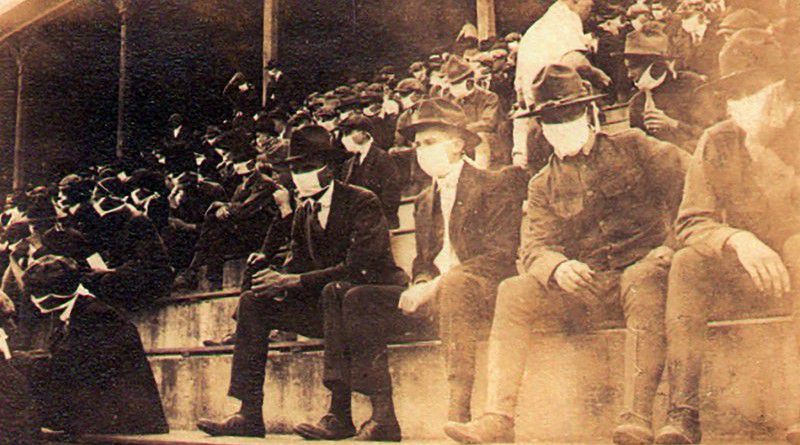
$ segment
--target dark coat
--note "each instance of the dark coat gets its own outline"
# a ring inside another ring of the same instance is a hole
[[[17,369],[12,366],[10,361],[6,361],[0,356],[0,445],[7,445],[30,444],[36,443],[36,438],[39,432],[36,410],[33,398],[29,390],[29,385],[27,380]]]
[[[43,363],[34,363],[28,377],[37,398],[45,401],[43,425],[56,429],[62,429],[75,433],[159,434],[168,432],[168,427],[161,404],[159,393],[136,327],[111,307],[91,297],[79,297],[68,324],[58,323],[49,349],[50,359]]]
[[[127,205],[118,210],[107,214],[102,217],[96,233],[87,237],[112,271],[96,273],[87,285],[100,299],[121,308],[133,310],[143,307],[155,300],[168,294],[174,275],[164,243],[152,222],[143,214]]]
[[[694,152],[698,140],[704,129],[720,119],[720,107],[712,107],[712,99],[702,94],[698,94],[695,90],[705,82],[698,74],[681,70],[676,78],[669,77],[666,81],[652,92],[653,100],[657,108],[661,110],[667,115],[679,122],[678,128],[672,131],[653,133],[648,132],[644,123],[646,96],[644,92],[637,92],[631,100],[629,111],[630,127],[638,128],[659,139],[675,144],[690,153]]]
[[[512,193],[510,180],[505,174],[480,170],[466,163],[461,173],[456,192],[456,199],[450,218],[450,238],[460,262],[459,268],[469,273],[499,281],[516,273],[514,264],[519,241],[519,230],[522,206],[518,193]],[[443,247],[443,219],[437,197],[432,186],[424,190],[416,200],[415,209],[416,244],[417,254],[413,263],[413,282],[427,281],[441,274],[433,262]]]
[[[359,156],[354,156],[345,162],[342,167],[340,177],[343,183],[362,187],[375,193],[379,199],[390,227],[398,227],[399,223],[398,216],[398,210],[401,199],[401,191],[403,187],[395,162],[387,152],[373,146],[369,151],[364,159],[363,163],[359,163]]]
[[[392,255],[388,227],[379,201],[375,194],[365,189],[335,181],[330,211],[326,227],[319,237],[312,233],[311,220],[308,216],[308,207],[304,205],[297,209],[293,222],[291,241],[291,254],[285,269],[290,273],[300,273],[303,288],[307,290],[320,289],[326,284],[335,281],[346,281],[356,284],[404,284],[408,279],[396,264]]]
[[[563,262],[572,259],[584,262],[596,271],[621,270],[641,259],[651,250],[664,244],[668,234],[667,221],[673,221],[680,202],[688,155],[676,146],[647,136],[638,129],[612,135],[598,133],[592,151],[587,155],[582,154],[561,160],[552,155],[549,162],[531,181],[528,188],[528,210],[523,224],[519,263],[521,271],[532,275],[546,287],[556,267]]]

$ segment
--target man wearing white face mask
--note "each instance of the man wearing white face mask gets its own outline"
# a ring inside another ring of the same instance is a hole
[[[676,253],[670,275],[667,306],[669,389],[669,421],[657,438],[657,444],[699,444],[701,437],[699,408],[702,402],[699,390],[707,322],[710,317],[735,317],[744,312],[750,317],[774,313],[776,306],[786,311],[793,304],[795,334],[800,338],[800,184],[800,158],[797,147],[800,136],[800,103],[782,78],[785,72],[783,53],[770,33],[757,29],[745,29],[734,34],[719,54],[720,78],[709,84],[728,100],[729,119],[708,129],[701,138],[688,170],[684,195],[677,221],[677,238],[685,247]],[[789,428],[787,439],[794,444],[800,444],[800,425]]]
[[[399,130],[414,143],[418,163],[422,170],[433,178],[433,185],[421,192],[415,205],[415,219],[417,255],[413,264],[413,285],[398,295],[400,311],[411,316],[428,310],[434,297],[439,301],[440,334],[446,349],[446,363],[450,395],[448,419],[454,421],[468,421],[471,416],[471,397],[475,372],[475,343],[485,338],[493,312],[497,283],[514,273],[513,260],[518,244],[518,226],[521,219],[521,199],[516,199],[504,175],[477,169],[469,157],[481,139],[470,130],[466,115],[458,106],[443,99],[433,99],[419,103],[408,125]]]
[[[339,311],[342,301],[332,308],[339,288],[354,288],[369,284],[403,286],[407,281],[405,273],[395,265],[390,248],[389,231],[378,198],[370,191],[334,180],[334,173],[340,166],[345,154],[335,145],[329,133],[320,126],[310,125],[293,130],[286,159],[276,164],[289,166],[298,196],[302,202],[295,211],[291,235],[290,258],[280,270],[267,267],[253,274],[251,289],[240,297],[229,395],[241,401],[241,407],[238,412],[220,421],[201,419],[198,423],[199,429],[213,436],[264,436],[265,432],[262,411],[270,330],[276,329],[318,338],[327,336],[326,328],[340,331],[327,322],[323,310]],[[350,412],[350,395],[351,385],[337,380],[328,387],[332,390],[330,414],[336,419],[336,433],[349,437],[356,435]],[[373,419],[362,431],[365,440],[376,439],[395,433],[388,413],[392,411],[386,393],[368,393],[373,404]],[[326,363],[326,369],[333,367]]]
[[[513,442],[517,397],[526,362],[519,352],[528,350],[533,330],[590,329],[597,321],[624,318],[627,329],[624,400],[620,423],[613,433],[615,444],[652,444],[651,421],[654,397],[662,372],[665,351],[664,326],[665,285],[672,250],[663,246],[668,236],[664,221],[677,211],[683,184],[685,153],[675,146],[649,137],[638,129],[610,135],[598,131],[589,105],[600,97],[591,94],[576,71],[564,65],[550,65],[544,69],[533,85],[537,108],[532,113],[539,119],[546,142],[552,146],[554,155],[528,185],[528,208],[523,223],[521,247],[517,264],[520,275],[500,283],[489,343],[487,404],[484,417],[466,424],[449,423],[444,430],[451,438],[464,443]]]
[[[723,118],[718,114],[719,107],[712,107],[709,102],[696,93],[697,88],[705,82],[701,76],[688,71],[676,71],[675,65],[676,61],[671,53],[669,40],[658,23],[649,23],[640,30],[629,33],[626,39],[624,54],[624,62],[628,72],[628,76],[638,90],[631,100],[629,110],[630,127],[641,129],[652,136],[679,146],[690,153],[694,152],[697,140],[703,129]]]
[[[446,62],[442,68],[449,86],[444,98],[451,101],[461,107],[467,118],[467,129],[478,135],[482,141],[475,149],[475,162],[483,168],[489,167],[492,159],[509,158],[500,153],[510,147],[501,145],[497,133],[500,122],[500,100],[497,94],[478,86],[474,68],[467,62],[454,54]]]
[[[365,188],[376,194],[380,200],[391,230],[399,226],[398,212],[403,184],[397,170],[395,163],[388,153],[374,146],[373,129],[370,119],[360,114],[354,114],[339,124],[341,143],[351,156],[342,166],[339,176],[343,182]]]

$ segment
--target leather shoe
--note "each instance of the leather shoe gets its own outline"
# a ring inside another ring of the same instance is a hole
[[[786,441],[793,445],[800,445],[800,423],[796,423],[790,427],[787,431],[786,436]]]
[[[657,434],[655,440],[655,444],[668,445],[691,445],[700,443],[702,436],[698,413],[691,410],[679,410],[673,413],[670,413],[668,422]]]
[[[219,339],[204,340],[203,345],[207,347],[214,347],[234,345],[236,344],[236,335],[235,331],[234,331]]]
[[[362,424],[357,434],[353,439],[354,441],[377,442],[400,442],[402,439],[402,434],[399,424],[395,422],[382,424],[371,419]]]
[[[346,439],[356,435],[355,427],[351,420],[345,421],[340,420],[335,414],[328,413],[316,424],[303,423],[296,426],[293,429],[296,434],[307,440],[325,440],[329,441]]]
[[[250,419],[240,413],[236,413],[221,421],[215,421],[208,419],[200,419],[197,424],[198,429],[212,436],[230,436],[253,437],[264,437],[266,433],[264,424],[262,419]]]
[[[654,439],[652,428],[649,422],[637,416],[631,415],[623,415],[620,424],[613,430],[613,442],[617,445],[648,445],[653,443]]]
[[[501,415],[493,414],[486,414],[472,422],[464,423],[448,422],[444,428],[444,432],[452,439],[458,442],[468,444],[491,443],[512,443],[515,441],[514,424],[513,419]]]

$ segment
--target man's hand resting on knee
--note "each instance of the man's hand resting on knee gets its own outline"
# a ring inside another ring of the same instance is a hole
[[[401,295],[398,305],[405,315],[410,316],[416,314],[420,307],[422,307],[434,298],[439,280],[438,278],[431,281],[426,282],[413,285],[404,291]]]
[[[736,254],[740,263],[751,278],[759,291],[763,292],[776,297],[780,297],[791,291],[791,285],[788,271],[779,254],[777,253],[751,233],[746,231],[734,233],[727,241],[726,246],[732,249]]]

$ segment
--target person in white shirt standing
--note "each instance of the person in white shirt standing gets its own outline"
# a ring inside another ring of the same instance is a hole
[[[576,69],[585,77],[592,77],[606,86],[610,83],[610,78],[600,70],[592,66],[584,54],[589,50],[583,24],[591,17],[594,0],[557,0],[526,32],[520,41],[517,59],[517,67],[514,85],[517,95],[518,108],[528,110],[533,108],[534,102],[532,86],[534,80],[543,68],[551,64],[560,63]],[[525,167],[528,163],[528,136],[536,126],[535,118],[514,118],[513,127],[513,149],[512,154],[514,165]]]

